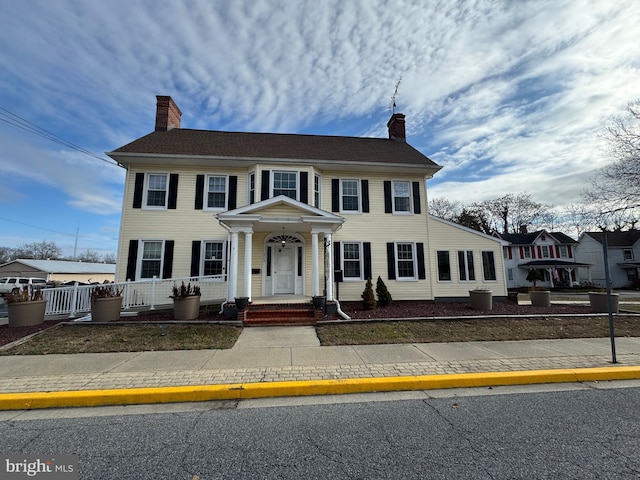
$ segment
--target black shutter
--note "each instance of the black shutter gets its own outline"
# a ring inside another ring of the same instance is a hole
[[[371,243],[369,242],[363,242],[363,249],[364,271],[364,279],[372,278],[372,274]]]
[[[339,212],[339,179],[332,179],[331,184],[332,185],[331,190],[332,205],[331,210],[333,212]]]
[[[268,170],[264,170],[266,171],[262,171],[262,177],[261,196],[261,200],[266,200],[269,198],[270,190],[270,171]]]
[[[392,208],[391,183],[391,181],[384,181],[384,195],[385,213],[392,213],[393,209]]]
[[[416,243],[417,254],[418,274],[418,279],[422,280],[426,279],[425,259],[424,252],[424,243]]]
[[[391,280],[396,278],[395,269],[395,259],[394,242],[387,242],[387,252],[388,274],[388,278]]]
[[[334,266],[334,271],[337,270],[341,270],[341,242],[335,242],[334,240],[333,244]],[[341,273],[343,273],[341,277],[344,278],[344,272]]]
[[[129,244],[129,248],[127,262],[126,276],[126,280],[134,281],[136,278],[136,272],[138,249],[138,240],[130,240]]]
[[[178,176],[178,174],[170,174],[169,187],[168,205],[168,209],[176,209],[177,203]]]
[[[300,202],[307,204],[308,204],[308,173],[306,172],[300,172],[300,192],[299,196]]]
[[[229,176],[229,193],[228,206],[228,210],[232,210],[236,209],[237,203],[237,188],[238,176]]]
[[[197,210],[202,210],[203,208],[204,189],[205,175],[197,175],[196,180],[196,184],[195,201],[194,208]]]
[[[362,212],[365,213],[369,213],[370,209],[369,204],[369,195],[368,180],[361,180],[361,184],[362,204]]]
[[[133,199],[133,208],[141,208],[142,204],[143,197],[144,181],[145,173],[136,173],[135,178],[135,183]]]
[[[421,214],[421,210],[420,189],[420,182],[412,182],[413,192],[414,213],[417,214]]]
[[[193,278],[200,275],[200,263],[201,245],[201,241],[192,241],[191,264],[190,274]]]
[[[174,249],[174,240],[166,240],[165,243],[164,257],[162,277],[163,279],[172,278],[172,268]]]

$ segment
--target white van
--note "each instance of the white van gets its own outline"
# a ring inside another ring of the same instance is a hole
[[[47,284],[46,280],[42,278],[32,277],[4,277],[0,279],[0,294],[12,291],[14,288],[18,288],[22,287],[26,285],[34,285],[43,287]]]

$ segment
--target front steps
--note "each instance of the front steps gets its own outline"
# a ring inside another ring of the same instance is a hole
[[[243,326],[314,326],[318,320],[322,318],[323,314],[323,308],[315,308],[310,301],[309,303],[283,303],[279,304],[267,303],[251,303],[246,310],[238,312],[238,320],[242,321]]]

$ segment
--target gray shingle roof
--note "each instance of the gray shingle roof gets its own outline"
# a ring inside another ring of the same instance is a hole
[[[600,243],[602,243],[605,233],[607,237],[607,242],[609,246],[622,247],[630,247],[640,240],[640,230],[632,230],[623,232],[619,231],[613,232],[584,232],[588,235]]]
[[[44,260],[22,259],[18,259],[3,265],[7,265],[13,263],[20,263],[27,266],[44,272],[51,273],[82,274],[88,273],[91,274],[115,274],[115,264],[95,263],[55,260]]]
[[[113,151],[108,154],[122,162],[121,154],[151,154],[248,158],[337,161],[346,163],[353,162],[369,162],[389,164],[409,164],[422,166],[430,170],[440,169],[437,164],[405,142],[382,138],[370,138],[290,134],[227,132],[176,128],[165,132],[153,132]]]
[[[510,242],[513,245],[531,245],[537,237],[545,231],[540,229],[539,231],[528,233],[503,233],[499,234],[499,237]],[[558,232],[546,232],[556,239],[561,244],[573,244],[578,243],[573,239],[564,233]]]

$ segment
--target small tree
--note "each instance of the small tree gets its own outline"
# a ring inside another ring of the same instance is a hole
[[[533,290],[537,290],[537,281],[542,281],[543,279],[541,272],[537,269],[530,269],[527,275],[526,280],[533,283]]]
[[[366,283],[365,289],[361,296],[363,299],[364,308],[368,310],[376,309],[376,301],[374,293],[371,279],[369,278]]]
[[[377,280],[376,288],[377,302],[380,306],[385,306],[391,304],[392,300],[392,297],[381,277],[379,276]]]

